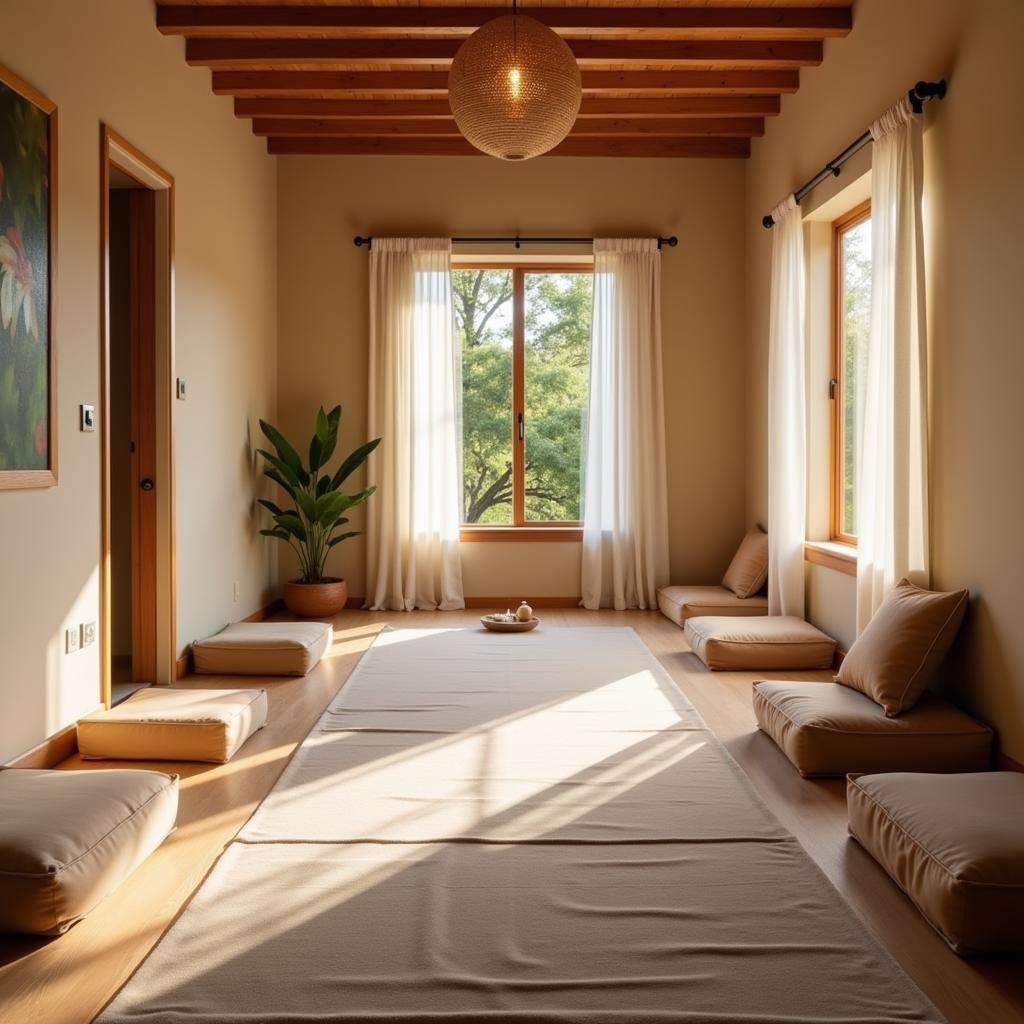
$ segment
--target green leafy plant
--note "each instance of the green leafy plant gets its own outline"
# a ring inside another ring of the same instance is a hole
[[[363,531],[335,532],[350,521],[344,513],[363,502],[376,491],[375,484],[353,494],[343,494],[340,489],[351,474],[361,466],[380,443],[380,438],[365,443],[346,457],[333,475],[324,470],[335,451],[342,412],[340,404],[327,413],[322,406],[317,413],[315,432],[309,444],[308,467],[304,465],[297,450],[276,427],[260,419],[260,428],[276,451],[258,450],[269,466],[263,472],[284,490],[292,502],[292,507],[284,509],[265,499],[258,500],[273,516],[275,526],[260,531],[263,535],[278,538],[291,546],[300,561],[302,583],[320,583],[325,581],[324,571],[328,554],[332,548]]]

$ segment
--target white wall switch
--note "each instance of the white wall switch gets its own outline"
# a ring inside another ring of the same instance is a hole
[[[65,637],[66,653],[70,654],[79,650],[79,631],[78,627],[65,629]]]
[[[94,643],[96,639],[96,629],[97,625],[95,621],[82,623],[81,630],[81,645],[83,648]]]
[[[183,378],[179,377],[176,381],[176,396],[178,400],[183,401],[186,399],[187,393],[187,381]]]
[[[83,432],[91,432],[95,431],[96,422],[95,407],[87,404],[82,404],[80,407],[80,430]]]

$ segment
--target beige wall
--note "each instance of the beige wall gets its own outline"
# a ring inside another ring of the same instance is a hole
[[[738,161],[544,159],[517,166],[479,158],[290,158],[279,163],[279,381],[282,427],[300,438],[309,436],[316,405],[341,402],[345,408],[342,445],[351,448],[366,437],[368,253],[351,245],[354,234],[399,235],[521,234],[626,235],[678,234],[680,246],[663,254],[663,313],[672,575],[678,581],[718,581],[743,531],[744,408],[743,403],[743,163]],[[464,581],[468,596],[578,596],[580,545],[546,543],[463,544]],[[364,595],[365,552],[362,537],[343,545],[331,569],[349,579],[351,594]],[[293,563],[282,556],[282,576],[294,572]]]
[[[969,707],[1000,730],[1007,754],[1024,761],[1024,646],[1017,577],[1024,560],[1024,533],[1019,526],[1024,494],[1018,450],[1021,431],[1019,384],[1024,368],[1020,313],[1020,240],[1024,201],[1019,182],[1024,146],[1020,125],[1022,91],[1016,42],[1024,31],[1024,5],[1010,0],[858,0],[850,37],[826,43],[824,66],[802,72],[800,93],[784,99],[782,112],[754,148],[747,175],[748,419],[747,515],[761,517],[767,506],[765,422],[770,235],[759,226],[760,216],[836,154],[917,79],[949,78],[948,98],[927,108],[925,197],[930,355],[933,585],[940,588],[969,586],[974,597],[967,625],[951,659],[946,685]],[[843,639],[853,635],[852,577],[823,581],[825,570],[815,567],[809,579],[810,615]],[[823,382],[811,380],[811,402]],[[812,346],[823,342],[820,332],[812,332]]]
[[[178,372],[189,380],[189,401],[177,404],[178,646],[260,606],[269,596],[276,570],[273,555],[255,533],[251,499],[254,476],[246,424],[275,410],[276,286],[276,168],[247,127],[233,118],[229,101],[211,96],[208,73],[185,67],[182,41],[162,38],[155,30],[152,4],[135,0],[5,0],[0,6],[0,60],[56,102],[59,108],[59,225],[57,338],[60,478],[56,489],[0,493],[0,651],[0,760],[18,754],[99,703],[98,646],[65,656],[63,629],[98,617],[99,435],[78,432],[78,404],[99,402],[99,125],[104,120],[173,174],[177,182],[176,327]],[[240,602],[231,601],[235,580],[240,584]]]

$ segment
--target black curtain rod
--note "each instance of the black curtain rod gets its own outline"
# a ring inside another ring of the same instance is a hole
[[[839,177],[841,168],[852,156],[871,142],[871,134],[868,130],[845,149],[812,178],[794,193],[797,204],[808,194],[822,182],[830,177]],[[943,99],[947,90],[946,80],[935,82],[921,81],[908,91],[908,98],[915,113],[921,113],[925,101],[934,98]],[[775,224],[772,214],[762,217],[762,225],[769,230]]]
[[[494,237],[454,237],[450,240],[456,244],[474,243],[487,244],[514,244],[517,250],[523,244],[591,244],[595,241],[593,237],[548,237],[526,236],[498,236]],[[657,238],[659,250],[665,246],[674,247],[678,246],[678,238],[674,236]],[[372,246],[373,236],[355,236],[353,242],[356,247],[366,246],[369,250]]]

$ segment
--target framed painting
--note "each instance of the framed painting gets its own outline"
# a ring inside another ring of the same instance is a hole
[[[0,64],[0,489],[50,487],[57,482],[57,445],[54,316],[55,302],[57,203],[57,114],[55,104]]]

